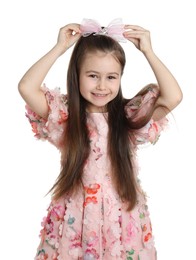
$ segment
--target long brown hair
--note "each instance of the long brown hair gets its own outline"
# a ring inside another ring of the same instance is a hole
[[[79,80],[80,70],[86,54],[90,52],[100,51],[106,53],[111,53],[121,66],[121,72],[123,73],[126,61],[124,51],[120,44],[111,38],[104,35],[91,35],[87,37],[81,37],[76,44],[73,50],[68,69],[67,78],[67,85],[68,107],[69,117],[67,121],[64,137],[65,137],[63,156],[62,163],[62,168],[56,182],[52,188],[54,198],[57,199],[66,194],[73,194],[79,188],[82,186],[82,176],[84,165],[88,157],[90,152],[89,135],[86,122],[86,108],[87,104],[85,100],[81,95],[79,89]],[[119,94],[107,105],[109,133],[108,134],[108,154],[111,162],[113,182],[117,192],[122,200],[128,203],[128,210],[131,210],[135,205],[137,201],[137,186],[133,170],[130,137],[130,129],[141,127],[142,124],[132,123],[126,117],[124,108],[127,101],[123,97],[120,85]]]

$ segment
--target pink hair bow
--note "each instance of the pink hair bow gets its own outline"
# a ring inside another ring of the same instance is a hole
[[[102,27],[97,21],[90,19],[83,19],[81,23],[80,28],[83,37],[86,37],[93,33],[95,35],[106,35],[111,37],[117,41],[120,42],[126,42],[126,40],[123,35],[124,29],[124,24],[123,24],[121,19],[119,18],[112,20],[107,27]]]

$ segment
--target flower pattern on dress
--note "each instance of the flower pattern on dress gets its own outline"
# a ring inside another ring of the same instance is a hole
[[[126,251],[126,260],[133,260],[134,254],[135,254],[135,250],[131,249],[130,251]],[[139,260],[139,258],[137,259]]]
[[[90,249],[87,249],[85,252],[84,256],[84,260],[92,260],[99,259],[99,256],[94,248]]]
[[[127,233],[127,237],[130,239],[125,242],[130,243],[132,238],[133,240],[136,235],[137,235],[139,228],[138,223],[136,222],[132,216],[131,214],[130,216],[130,220],[126,228]]]
[[[32,131],[34,132],[36,138],[39,139],[43,140],[47,140],[53,144],[58,148],[60,148],[62,144],[63,140],[62,141],[65,124],[65,123],[68,118],[67,103],[67,97],[64,95],[60,95],[60,90],[61,89],[57,88],[53,90],[49,90],[44,84],[42,88],[42,89],[45,94],[47,102],[48,102],[49,109],[49,113],[48,120],[46,120],[42,118],[34,112],[31,109],[27,104],[26,107],[26,116],[28,119],[32,127]]]
[[[41,224],[43,228],[42,229],[40,233],[41,242],[39,248],[37,255],[35,259],[37,260],[44,259],[52,259],[57,260],[58,254],[57,249],[58,251],[59,243],[61,236],[59,231],[59,227],[60,227],[63,221],[65,212],[65,208],[62,202],[53,202],[53,200],[48,208],[48,212],[47,217],[44,218]],[[47,252],[46,250],[47,247]]]
[[[83,175],[83,188],[78,189],[77,193],[70,198],[66,195],[57,201],[52,201],[48,209],[48,214],[43,220],[40,235],[41,241],[37,251],[36,260],[67,260],[71,259],[88,260],[94,260],[98,259],[107,260],[156,260],[156,253],[149,214],[146,202],[145,194],[141,192],[138,197],[138,202],[134,209],[130,212],[126,212],[126,204],[121,201],[112,183],[111,176],[111,166],[108,159],[107,148],[107,136],[108,132],[107,113],[87,113],[87,127],[89,131],[90,146],[91,152],[85,164]],[[66,95],[60,95],[60,89],[50,90],[43,86],[43,90],[46,96],[49,108],[49,115],[47,120],[43,119],[35,113],[27,106],[27,110],[26,115],[30,123],[36,139],[47,140],[53,144],[59,149],[63,141],[62,137],[66,122],[69,118]],[[151,119],[145,126],[139,129],[130,131],[130,139],[133,149],[132,153],[134,170],[136,175],[138,174],[138,166],[136,160],[137,145],[149,142],[153,144],[157,142],[161,132],[165,127],[168,119],[164,118],[156,123]],[[128,118],[137,118],[144,114],[149,105],[157,95],[150,88],[145,96],[133,98],[125,107],[125,111]]]

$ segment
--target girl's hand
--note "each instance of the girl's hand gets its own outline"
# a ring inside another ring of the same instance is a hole
[[[126,30],[124,33],[124,37],[128,40],[132,42],[136,47],[138,49],[145,54],[150,51],[152,51],[151,41],[150,36],[150,32],[147,30],[139,26],[133,25],[125,25],[124,29]]]
[[[73,45],[80,37],[81,36],[80,25],[75,23],[71,23],[73,24],[69,24],[63,27],[59,30],[59,34],[58,36],[57,43],[56,45],[60,48],[62,53],[63,53]]]

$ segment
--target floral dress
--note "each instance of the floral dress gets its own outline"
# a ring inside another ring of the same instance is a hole
[[[126,210],[126,205],[121,201],[112,184],[111,177],[111,168],[107,153],[107,134],[108,132],[107,115],[100,113],[87,113],[87,121],[89,132],[91,151],[83,172],[83,179],[84,187],[78,190],[77,194],[71,197],[66,195],[57,201],[52,201],[48,208],[47,216],[43,219],[40,237],[41,240],[34,260],[67,260],[71,259],[88,260],[118,260],[122,259],[131,260],[156,260],[156,251],[154,246],[151,223],[144,193],[138,194],[138,202],[134,209],[128,212]],[[59,89],[49,90],[44,85],[43,89],[49,106],[49,115],[47,121],[35,114],[27,105],[27,110],[26,115],[30,122],[36,138],[49,141],[59,149],[62,144],[62,135],[68,116],[66,96],[61,94]],[[158,139],[167,122],[166,118],[156,122],[151,119],[143,128],[131,132],[131,142],[134,149],[133,153],[136,154],[138,145],[148,142],[155,143]],[[143,114],[156,94],[150,87],[149,90],[144,96],[131,99],[127,104],[125,108],[127,117],[136,117]],[[136,159],[134,163],[135,175],[139,174]]]

